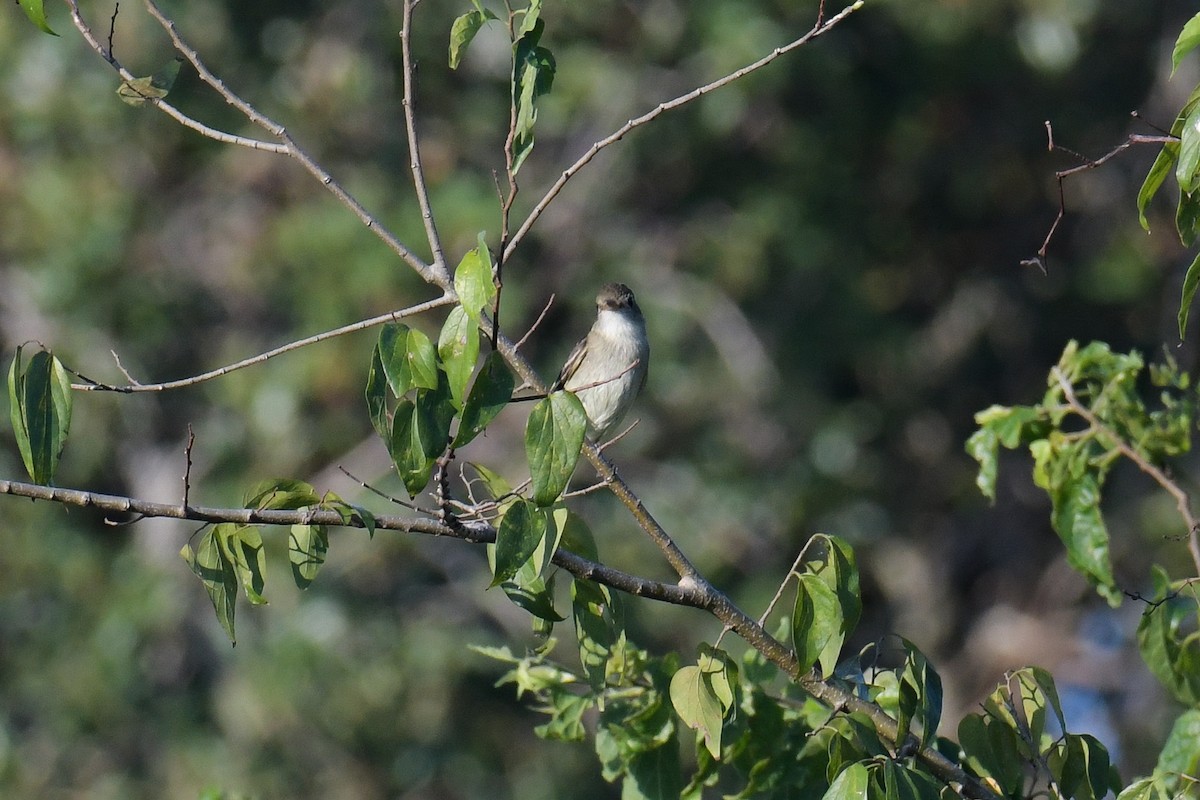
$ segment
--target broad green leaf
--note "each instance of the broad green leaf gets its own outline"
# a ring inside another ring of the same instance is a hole
[[[431,340],[422,332],[400,323],[389,323],[381,329],[377,347],[382,367],[394,397],[401,398],[412,388],[436,389],[438,384],[437,354]]]
[[[1114,608],[1121,603],[1122,595],[1116,586],[1109,557],[1109,535],[1100,510],[1100,490],[1096,477],[1089,473],[1063,482],[1061,486],[1051,491],[1053,526],[1066,546],[1069,563],[1095,586],[1098,591]]]
[[[539,630],[543,624],[547,627],[543,635],[549,635],[549,626],[564,619],[554,607],[554,576],[547,580],[536,572],[535,559],[531,558],[525,562],[512,578],[499,584],[501,589],[512,602],[532,615],[535,619],[535,631]]]
[[[534,131],[537,115],[537,99],[549,92],[552,86],[556,68],[554,58],[550,51],[538,44],[544,28],[544,20],[527,15],[526,26],[514,47],[512,100],[516,113],[513,142],[513,172],[517,171],[534,146]]]
[[[534,728],[535,735],[544,739],[569,742],[583,742],[586,738],[587,730],[583,722],[583,715],[595,706],[595,700],[590,697],[560,692],[556,692],[550,697],[548,708],[541,709],[552,715],[551,721]]]
[[[455,448],[461,447],[473,440],[507,405],[511,399],[515,382],[512,374],[498,351],[491,351],[485,359],[482,367],[476,377],[464,404],[460,423],[454,443]]]
[[[1157,193],[1166,178],[1171,172],[1179,151],[1179,146],[1177,142],[1170,142],[1163,146],[1147,174],[1137,196],[1137,207],[1139,215],[1139,220],[1143,228],[1149,233],[1150,227],[1145,211],[1151,200]]]
[[[295,583],[301,589],[307,588],[312,582],[325,561],[329,543],[327,528],[323,525],[308,524],[291,526],[289,538],[289,558]]]
[[[1200,775],[1200,709],[1193,708],[1181,714],[1176,720],[1160,754],[1155,770],[1155,774],[1176,776],[1172,784],[1178,784],[1178,775],[1196,776]]]
[[[116,91],[121,100],[129,105],[140,106],[152,99],[158,99],[165,98],[172,88],[179,73],[183,59],[177,56],[152,75],[122,82]]]
[[[517,32],[519,38],[533,31],[535,26],[540,19],[541,6],[542,4],[541,0],[530,0],[529,5],[523,11],[523,15],[522,22]]]
[[[676,712],[684,723],[690,728],[697,731],[703,736],[706,747],[714,757],[719,757],[721,752],[721,737],[723,718],[721,707],[709,682],[698,666],[685,666],[676,671],[670,683],[670,697]]]
[[[56,36],[58,35],[49,27],[45,13],[43,0],[17,0],[18,5],[22,8],[29,20],[45,33]]]
[[[218,620],[232,643],[236,645],[235,626],[235,614],[238,579],[236,567],[226,556],[213,529],[209,528],[203,533],[195,550],[186,543],[179,554],[200,579],[215,609]]]
[[[844,639],[856,626],[861,613],[861,599],[859,593],[859,579],[853,549],[840,538],[818,533],[810,545],[811,555],[806,559],[805,570],[827,585],[834,594],[838,609],[840,624],[826,642],[818,657],[822,673],[828,675],[834,672]]]
[[[906,654],[905,664],[899,678],[900,701],[899,705],[901,714],[907,720],[918,720],[921,724],[921,746],[928,746],[936,735],[942,711],[943,701],[943,691],[940,676],[920,651],[911,641],[901,638]]]
[[[476,9],[460,16],[454,21],[451,29],[449,45],[449,65],[451,69],[457,69],[467,48],[484,23],[497,17],[490,11]]]
[[[1180,33],[1174,46],[1172,54],[1172,76],[1183,58],[1200,44],[1200,14],[1196,14],[1186,23]]]
[[[546,536],[548,526],[547,513],[525,499],[518,499],[505,513],[497,529],[493,587],[513,578],[524,564],[533,556],[535,550]]]
[[[320,504],[320,497],[309,483],[292,479],[277,479],[258,482],[247,491],[244,497],[243,507],[264,510],[269,509],[292,510]]]
[[[377,525],[375,515],[364,507],[346,502],[334,492],[328,491],[321,499],[320,508],[337,512],[345,525],[350,526],[359,522],[368,533],[369,537],[373,538]]]
[[[395,467],[410,497],[414,497],[422,491],[428,483],[434,466],[434,458],[427,455],[425,444],[420,435],[421,426],[417,420],[417,409],[414,402],[406,398],[400,401],[393,417],[389,449]]]
[[[678,800],[683,786],[678,743],[673,735],[666,743],[639,753],[631,757],[628,762],[626,777],[622,785],[622,800]]]
[[[723,650],[707,644],[700,644],[697,663],[720,705],[723,714],[728,712],[735,702],[735,690],[738,684],[738,671],[737,664],[730,655]]]
[[[869,780],[869,773],[866,765],[860,762],[855,762],[843,769],[832,782],[828,789],[823,796],[822,800],[866,800]]]
[[[573,512],[568,512],[568,517],[561,523],[561,546],[575,554],[592,561],[599,561],[598,549],[594,536],[584,520]],[[555,509],[555,516],[556,525],[560,522],[559,509]]]
[[[1180,193],[1176,211],[1176,230],[1182,244],[1186,247],[1190,247],[1196,242],[1197,236],[1200,231],[1200,189],[1189,193]]]
[[[387,416],[386,399],[389,385],[383,366],[378,345],[373,350],[372,360],[364,393],[371,422],[378,435],[386,442],[390,439],[390,423]]]
[[[530,414],[526,429],[525,441],[526,453],[531,472],[533,499],[539,506],[551,505],[563,493],[574,469],[584,440],[587,418],[581,402],[572,393],[557,391],[538,402]]]
[[[8,382],[11,420],[20,453],[27,471],[36,484],[51,485],[69,432],[72,410],[72,399],[69,376],[61,363],[49,352],[39,351],[22,367],[22,347],[18,347],[10,369]]]
[[[456,407],[461,408],[463,404],[467,386],[475,367],[479,351],[479,330],[477,324],[472,321],[460,304],[451,310],[442,328],[438,344],[438,352],[441,359],[443,368],[449,380],[449,387]]]
[[[806,671],[815,665],[831,639],[838,635],[843,623],[842,613],[834,590],[819,577],[811,573],[803,573],[798,576],[797,592],[792,620],[792,634],[795,651],[802,671]]]
[[[1155,588],[1155,604],[1143,614],[1137,630],[1138,643],[1143,659],[1160,682],[1184,705],[1193,706],[1200,704],[1200,635],[1197,631],[1197,624],[1200,619],[1200,592],[1194,583],[1171,582],[1162,567],[1154,566],[1152,572]]]
[[[1184,279],[1177,319],[1180,340],[1184,339],[1186,326],[1197,289],[1200,285],[1200,253],[1195,258],[1189,266]]]
[[[256,527],[223,523],[214,526],[213,533],[225,557],[234,567],[248,599],[252,604],[259,605],[268,603],[263,594],[265,583],[266,559],[261,535]]]
[[[1018,747],[1018,732],[1000,719],[979,714],[969,714],[961,720],[958,729],[959,742],[966,756],[965,763],[978,775],[991,778],[1006,796],[1013,796],[1022,786],[1024,758]]]
[[[613,598],[609,589],[602,585],[577,578],[572,581],[572,611],[581,664],[592,690],[599,691],[605,686],[609,660],[618,638],[619,628],[613,606]]]
[[[1179,154],[1176,166],[1176,179],[1182,194],[1187,195],[1195,191],[1197,187],[1198,169],[1200,165],[1200,105],[1190,111],[1184,119],[1180,132],[1180,140]]]
[[[491,253],[484,238],[484,234],[480,232],[478,246],[464,255],[454,274],[454,286],[460,302],[468,317],[478,326],[481,311],[490,306],[496,294]]]

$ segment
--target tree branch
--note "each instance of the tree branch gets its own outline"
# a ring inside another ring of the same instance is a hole
[[[1060,369],[1054,367],[1052,373],[1061,390],[1069,408],[1085,420],[1092,429],[1110,439],[1121,454],[1138,466],[1142,471],[1148,475],[1175,499],[1177,507],[1188,529],[1188,547],[1198,574],[1200,574],[1200,527],[1191,509],[1190,496],[1185,490],[1172,480],[1158,467],[1148,460],[1119,435],[1108,427],[1085,405],[1079,401],[1070,383]]]
[[[662,114],[691,102],[706,94],[723,87],[769,64],[781,56],[803,45],[825,33],[863,6],[865,0],[857,0],[824,22],[819,14],[817,23],[801,37],[775,49],[764,57],[736,71],[673,99],[662,103],[652,110],[627,122],[607,137],[594,143],[585,154],[565,170],[533,209],[503,249],[501,256],[503,260],[509,259],[529,230],[570,179],[592,160],[601,150],[617,142],[633,130],[652,121]]]
[[[108,391],[122,393],[159,392],[193,385],[225,375],[236,370],[262,363],[276,356],[333,338],[420,313],[457,302],[453,296],[444,296],[404,309],[387,313],[294,341],[244,360],[188,378],[158,383],[141,383],[133,381],[125,385],[114,385],[92,380],[75,372],[85,383],[72,384],[72,389],[82,391]]]

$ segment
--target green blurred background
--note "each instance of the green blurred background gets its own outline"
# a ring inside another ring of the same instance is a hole
[[[1150,121],[1167,128],[1200,73],[1193,58],[1168,81],[1170,48],[1193,3],[1116,0],[878,0],[814,44],[625,138],[573,179],[505,270],[504,327],[520,337],[553,293],[558,299],[526,350],[549,376],[588,324],[595,288],[606,279],[630,283],[649,317],[655,358],[637,429],[612,450],[624,475],[699,566],[751,613],[762,610],[806,538],[823,530],[859,546],[868,613],[854,647],[898,633],[928,652],[947,682],[947,730],[1011,668],[1034,662],[1055,672],[1072,722],[1113,747],[1126,778],[1149,769],[1173,712],[1130,645],[1140,608],[1109,611],[1068,568],[1022,457],[1007,459],[995,508],[980,499],[962,443],[987,404],[1032,402],[1067,339],[1098,339],[1195,364],[1195,346],[1176,347],[1175,304],[1187,255],[1172,234],[1168,197],[1151,206],[1152,236],[1138,228],[1133,196],[1155,152],[1141,148],[1066,183],[1068,213],[1051,248],[1047,274],[1018,264],[1037,250],[1058,208],[1053,171],[1076,162],[1046,149],[1045,119],[1061,144],[1096,157]],[[488,585],[483,550],[451,541],[336,530],[325,571],[304,594],[287,577],[285,531],[270,532],[269,607],[240,607],[238,648],[229,648],[202,588],[176,554],[197,526],[158,521],[109,526],[99,514],[0,497],[0,796],[52,798],[193,798],[208,786],[265,798],[616,798],[587,748],[542,744],[531,733],[539,718],[493,683],[502,670],[465,644],[533,645],[527,618]],[[435,296],[295,162],[205,140],[155,112],[120,103],[113,72],[79,39],[61,7],[49,5],[57,39],[36,32],[13,5],[0,14],[0,345],[38,340],[92,379],[121,381],[110,351],[142,382],[184,377],[307,335]],[[334,340],[194,388],[156,396],[79,395],[60,484],[178,502],[188,424],[196,433],[191,501],[233,506],[256,479],[294,476],[368,504],[337,466],[398,492],[361,400],[374,331]],[[407,171],[399,91],[400,2],[192,2],[164,5],[212,69],[290,133],[419,253],[424,238]],[[539,119],[537,147],[521,172],[518,220],[569,162],[628,119],[792,40],[814,20],[814,1],[550,3],[543,13],[559,73]],[[492,171],[503,166],[507,43],[498,29],[484,29],[457,73],[445,68],[449,23],[470,4],[423,0],[416,13],[420,128],[435,208],[452,262],[500,223]],[[1137,473],[1118,469],[1107,500],[1120,584],[1144,589],[1150,560],[1189,570],[1169,498],[1153,496]],[[611,498],[595,494],[579,504],[612,564],[662,578],[668,571]],[[719,627],[700,613],[633,603],[636,639],[657,652],[713,640]],[[126,2],[116,20],[115,55],[136,74],[150,74],[172,56],[168,40],[137,3]],[[462,455],[521,479],[523,408],[514,407]],[[185,67],[171,99],[211,125],[256,134]],[[0,476],[24,475],[8,425],[0,434]],[[114,7],[85,1],[84,12],[103,38]],[[417,323],[436,332],[440,313]]]

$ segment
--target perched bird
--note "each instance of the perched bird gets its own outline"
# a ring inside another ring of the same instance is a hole
[[[609,283],[602,287],[596,298],[597,318],[586,337],[575,346],[553,386],[554,390],[564,389],[575,393],[584,407],[588,418],[587,435],[591,440],[600,440],[620,423],[645,383],[648,373],[650,347],[644,317],[629,287],[620,283]]]

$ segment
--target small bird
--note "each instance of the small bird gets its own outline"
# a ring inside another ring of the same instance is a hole
[[[576,393],[588,416],[587,436],[594,441],[600,440],[622,420],[645,383],[648,375],[650,347],[643,315],[630,288],[622,283],[608,283],[601,288],[596,298],[597,318],[586,337],[575,346],[553,386],[554,391],[564,389]]]

